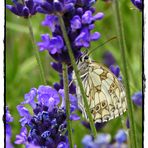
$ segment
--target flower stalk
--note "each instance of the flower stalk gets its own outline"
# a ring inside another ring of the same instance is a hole
[[[80,77],[79,73],[75,60],[72,50],[69,39],[67,34],[66,29],[64,22],[64,21],[61,15],[58,15],[59,20],[61,29],[62,31],[65,42],[68,49],[68,51],[72,65],[76,76],[77,82],[78,80],[78,85],[79,85],[82,96],[84,101],[85,109],[86,112],[88,116],[92,132],[93,132],[93,136],[96,137],[97,133],[92,117],[92,115],[91,115],[89,107],[86,96],[82,83],[82,81]]]
[[[136,127],[134,117],[134,111],[132,102],[130,92],[129,80],[128,73],[127,65],[126,52],[125,54],[126,50],[126,47],[124,33],[123,26],[121,18],[121,16],[119,8],[119,2],[118,0],[114,0],[114,6],[113,4],[114,8],[114,12],[116,17],[116,23],[117,31],[119,35],[119,45],[121,50],[121,54],[123,66],[123,70],[124,70],[123,72],[125,81],[126,91],[127,101],[128,109],[128,113],[130,121],[130,126],[131,130],[129,130],[130,138],[131,141],[130,142],[131,147],[136,148],[138,147],[137,142]]]
[[[62,65],[63,74],[64,90],[65,97],[66,111],[66,117],[68,132],[68,136],[70,148],[73,148],[72,139],[72,131],[70,117],[70,102],[69,93],[68,78],[68,71],[67,66],[64,62]]]
[[[40,57],[36,44],[33,31],[31,23],[29,16],[27,20],[28,20],[28,26],[31,38],[33,47],[34,48],[36,60],[38,64],[40,72],[41,80],[44,85],[48,84],[46,82],[45,75],[41,61]]]

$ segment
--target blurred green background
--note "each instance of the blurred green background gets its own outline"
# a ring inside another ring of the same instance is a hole
[[[16,134],[19,134],[20,128],[19,117],[16,107],[19,103],[23,101],[24,94],[29,92],[30,88],[34,87],[38,88],[39,85],[41,85],[39,70],[34,54],[34,50],[31,41],[30,36],[28,31],[27,22],[25,19],[18,17],[13,14],[8,10],[6,10],[6,50],[5,48],[6,56],[6,103],[9,107],[10,112],[14,118],[14,122],[11,123],[12,129],[12,142],[14,142]],[[122,18],[127,48],[127,56],[128,70],[130,81],[131,94],[142,89],[142,15],[132,4],[130,0],[120,0],[120,10],[122,14]],[[95,23],[96,26],[94,31],[99,31],[102,36],[100,40],[91,44],[91,49],[92,49],[101,43],[114,36],[117,36],[115,17],[113,11],[112,4],[103,2],[102,0],[98,0],[95,5],[97,12],[101,11],[106,15],[102,20]],[[122,74],[122,66],[121,55],[119,47],[117,40],[113,40],[97,50],[92,54],[92,58],[101,64],[103,61],[102,55],[107,51],[110,51],[114,56],[118,65],[120,66]],[[59,77],[57,73],[50,67],[50,63],[52,60],[46,51],[40,53],[47,81],[49,85],[59,81]],[[31,18],[36,41],[38,42],[41,41],[40,34],[49,33],[49,29],[46,27],[42,27],[41,23],[45,15],[39,14]],[[73,137],[74,142],[77,144],[78,148],[82,147],[81,140],[85,134],[89,134],[89,130],[88,130],[77,121],[77,123],[74,122],[73,126],[74,130]],[[142,109],[137,107],[134,104],[134,114],[136,122],[139,148],[143,147],[142,146]],[[118,129],[122,128],[122,126],[120,118],[117,118],[108,122],[98,133],[104,132],[109,133],[114,136]],[[11,4],[10,0],[7,0],[6,3]],[[126,112],[123,117],[126,119]],[[20,146],[15,146],[16,147],[22,147]]]

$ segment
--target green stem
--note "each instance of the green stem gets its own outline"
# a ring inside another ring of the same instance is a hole
[[[128,113],[130,121],[130,140],[133,140],[130,142],[131,148],[136,148],[138,147],[137,142],[136,127],[134,117],[134,111],[132,102],[130,92],[129,79],[128,75],[127,62],[125,53],[126,51],[126,47],[124,35],[123,26],[121,19],[121,16],[120,11],[122,10],[119,10],[119,0],[114,0],[114,10],[116,18],[117,26],[117,31],[119,34],[119,45],[120,45],[122,61],[123,65],[124,75],[126,90],[127,101],[128,109]]]
[[[43,69],[43,68],[40,57],[36,44],[36,41],[35,40],[33,31],[31,23],[30,18],[28,18],[28,25],[31,38],[33,47],[34,49],[36,59],[39,66],[40,74],[42,82],[42,83],[46,85],[46,81],[45,76]]]
[[[69,93],[68,78],[68,73],[67,66],[64,62],[62,65],[63,75],[64,89],[65,98],[66,110],[66,117],[67,115],[66,119],[67,121],[68,135],[69,140],[70,148],[73,148],[72,139],[72,131],[70,119],[70,104]]]
[[[72,50],[69,39],[67,34],[66,29],[63,18],[61,17],[63,16],[58,15],[60,23],[61,28],[63,35],[63,36],[65,40],[66,45],[68,49],[68,51],[71,61],[76,77],[78,84],[79,85],[82,96],[84,102],[85,108],[85,110],[89,119],[90,124],[92,132],[93,132],[94,137],[96,137],[97,133],[96,129],[94,125],[93,119],[91,114],[90,111],[86,96],[82,83],[82,81],[80,77],[80,76],[75,60]]]

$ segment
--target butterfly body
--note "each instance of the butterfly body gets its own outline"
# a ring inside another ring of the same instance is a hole
[[[102,123],[100,122],[105,122],[114,118],[118,117],[118,116],[123,114],[126,110],[127,106],[124,88],[122,84],[118,79],[108,68],[101,64],[99,64],[91,60],[87,55],[83,55],[77,62],[78,66],[78,68],[82,82],[86,95],[91,114],[95,123],[97,122]],[[76,93],[77,95],[79,108],[81,109],[83,114],[86,118],[87,120],[87,113],[86,115],[83,99],[81,95],[80,89],[77,83],[75,80],[76,85]],[[73,76],[74,81],[75,79],[75,75],[74,73]]]

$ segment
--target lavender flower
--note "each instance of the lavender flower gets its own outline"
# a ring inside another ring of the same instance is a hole
[[[91,148],[104,147],[108,148],[110,140],[111,140],[111,136],[108,134],[101,134],[97,135],[97,136],[95,140],[92,136],[88,135],[87,135],[83,138],[82,143],[84,146],[84,148]]]
[[[50,146],[52,148],[57,147],[61,148],[62,146],[65,147],[69,147],[69,145],[68,140],[66,135],[67,133],[66,127],[67,127],[66,119],[65,102],[64,91],[61,89],[58,91],[49,86],[45,86],[41,85],[38,89],[34,88],[31,89],[29,93],[25,94],[24,100],[21,104],[17,106],[20,116],[22,116],[21,120],[20,120],[22,127],[20,134],[16,136],[16,139],[15,144],[25,144],[27,148],[28,147],[34,146],[34,147],[38,146],[43,147],[48,147]],[[77,100],[73,95],[69,94],[71,104],[70,105],[71,114],[70,119],[73,120],[79,120],[79,116],[78,116],[73,113],[77,108]],[[32,107],[33,113],[32,115],[25,106],[25,104],[28,104]],[[29,131],[27,131],[27,126],[29,129]]]
[[[6,112],[5,116],[6,128],[5,126],[6,130],[6,148],[13,148],[13,145],[11,143],[11,133],[12,135],[11,130],[11,126],[8,124],[11,122],[13,122],[13,117],[11,115],[9,111],[8,106],[6,106]]]
[[[120,129],[120,131],[119,129],[115,137],[116,141],[121,144],[122,143],[126,141],[127,139],[127,135],[124,130]]]
[[[15,145],[16,144],[25,144],[27,141],[27,128],[26,127],[22,127],[19,135],[16,135]]]
[[[33,0],[24,0],[24,4],[21,3],[16,1],[13,1],[14,5],[15,6],[11,5],[6,5],[6,8],[10,10],[10,11],[16,15],[26,18],[28,18],[30,16],[35,15],[37,11],[36,10],[37,4],[35,4]]]
[[[117,66],[111,65],[109,68],[113,74],[117,77],[119,81],[122,81],[122,78],[120,74],[120,70],[119,66]]]
[[[60,12],[63,13],[72,11],[74,9],[74,5],[75,1],[51,1],[45,0],[47,1],[38,0],[37,1],[39,5],[37,8],[37,11],[41,13],[47,14]]]
[[[91,35],[90,32],[91,31],[87,28],[83,28],[85,29],[82,29],[80,35],[79,34],[75,40],[75,45],[78,47],[84,47],[88,48],[90,45],[90,41],[94,40],[98,40],[100,38],[100,34],[97,32],[95,32],[95,33]]]
[[[82,139],[82,143],[85,148],[90,148],[88,147],[92,148],[94,144],[93,141],[93,137],[90,135],[84,135],[86,136]]]
[[[81,20],[80,16],[79,15],[75,15],[70,22],[71,24],[72,33],[73,32],[77,31],[76,30],[81,28],[82,27]]]
[[[108,66],[109,68],[110,66],[115,64],[115,59],[111,52],[105,52],[103,56],[104,64]]]
[[[106,133],[98,134],[95,140],[92,136],[88,135],[87,135],[82,139],[82,143],[84,147],[85,148],[115,148],[119,147],[117,148],[123,148],[121,147],[127,148],[126,142],[127,140],[127,135],[124,130],[119,130],[116,134],[114,139],[112,138],[110,134],[104,134]]]
[[[29,112],[24,106],[20,105],[19,106],[18,104],[17,109],[19,112],[20,116],[22,116],[22,118],[20,120],[22,126],[26,125],[25,124],[30,122],[31,118],[31,116]]]
[[[94,144],[100,146],[98,147],[103,147],[108,145],[111,140],[111,136],[108,134],[101,134],[97,135],[97,136],[94,142],[96,143]]]
[[[52,33],[52,38],[51,36],[50,38],[48,34],[44,34],[40,37],[42,38],[42,42],[37,43],[40,49],[40,51],[47,50],[52,57],[59,62],[65,62],[70,65],[70,60],[66,45],[65,44],[58,19],[57,14],[56,16],[57,13],[62,15],[66,28],[74,55],[76,59],[81,55],[80,49],[83,47],[89,47],[91,41],[95,41],[99,39],[101,35],[99,34],[101,33],[97,32],[91,33],[91,30],[95,29],[94,28],[94,22],[98,20],[100,20],[104,17],[104,13],[100,12],[94,15],[95,9],[91,7],[94,1],[87,1],[89,0],[83,1],[77,1],[73,0],[67,1],[55,1],[57,2],[51,1],[41,1],[37,0],[38,4],[37,11],[41,13],[47,14],[44,21],[42,23],[43,26],[48,26],[50,29]]]
[[[142,107],[142,91],[140,91],[135,93],[134,93],[132,97],[132,99],[135,105]]]
[[[134,5],[135,5],[141,12],[143,7],[142,4],[143,6],[142,2],[143,4],[142,0],[131,0]]]
[[[42,23],[43,26],[48,26],[51,30],[53,33],[59,25],[58,18],[57,16],[53,15],[47,15],[46,14],[45,19]]]
[[[74,83],[70,83],[72,82],[72,77],[70,77],[69,80],[69,93],[74,94],[76,93],[76,87]],[[63,88],[63,79],[61,75],[60,76],[60,81],[61,82],[57,83],[58,82],[54,83],[54,87],[57,91]],[[71,76],[70,73],[69,75]]]
[[[6,136],[6,148],[13,148],[13,146],[11,142],[11,138],[7,135]]]
[[[48,53],[55,54],[63,52],[62,51],[62,49],[64,46],[63,40],[61,36],[52,37],[51,40],[48,34],[44,34],[46,35],[42,35],[42,41],[44,42],[40,42],[37,44],[40,48],[40,51],[42,51],[46,49],[50,52]]]
[[[120,68],[117,66],[115,66],[111,65],[110,68],[110,70],[114,73],[116,77],[119,77],[120,72]]]
[[[126,122],[126,126],[129,130],[130,127],[130,123],[129,118],[127,118]]]
[[[110,71],[117,77],[119,81],[122,81],[122,76],[120,74],[120,69],[118,65],[115,66],[116,62],[114,57],[111,52],[105,52],[103,55],[104,64],[108,67],[109,67]]]

